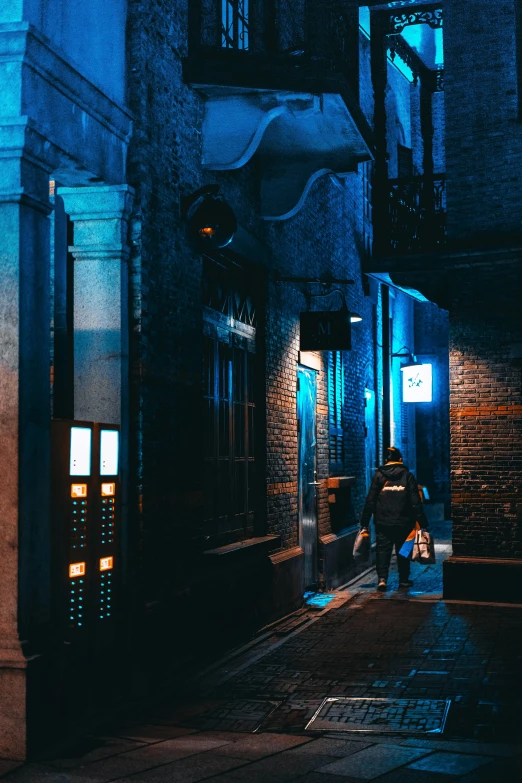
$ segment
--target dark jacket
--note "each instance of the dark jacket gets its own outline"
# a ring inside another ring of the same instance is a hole
[[[371,485],[361,519],[361,527],[368,527],[373,514],[375,524],[384,525],[395,525],[414,526],[416,520],[423,528],[427,528],[427,521],[423,511],[416,479],[403,463],[392,462],[378,468]]]

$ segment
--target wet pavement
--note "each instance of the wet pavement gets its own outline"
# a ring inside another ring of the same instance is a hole
[[[0,773],[8,782],[44,781],[48,783],[107,783],[111,781],[142,783],[215,781],[221,783],[248,781],[301,781],[305,783],[352,783],[363,781],[418,783],[517,781],[522,778],[522,607],[442,602],[442,558],[450,552],[448,526],[433,530],[438,542],[437,566],[412,566],[413,588],[399,591],[396,572],[392,571],[388,593],[377,593],[374,571],[335,595],[327,607],[306,608],[192,679],[167,703],[107,729],[103,736],[86,737],[71,757],[15,767],[14,762],[0,762]]]

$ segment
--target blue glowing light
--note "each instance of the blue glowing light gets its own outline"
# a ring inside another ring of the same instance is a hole
[[[325,607],[335,598],[335,594],[329,594],[310,592],[305,592],[304,597],[306,605],[318,607]]]

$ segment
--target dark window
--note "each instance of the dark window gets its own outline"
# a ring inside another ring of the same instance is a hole
[[[362,193],[363,197],[362,202],[363,209],[362,222],[362,229],[364,248],[367,255],[371,256],[372,252],[372,235],[373,237],[372,218],[372,161],[361,163],[360,169],[362,181]]]
[[[249,289],[252,284],[242,271],[205,258],[204,263],[204,413],[205,456],[204,475],[205,506],[204,531],[212,545],[217,540],[225,541],[252,536],[256,525],[259,481],[256,436],[256,312]]]
[[[344,378],[343,355],[341,351],[329,351],[328,356],[328,395],[329,417],[329,468],[331,473],[338,473],[344,470],[344,436],[342,423],[344,398]]]
[[[412,149],[405,146],[399,143],[397,146],[398,160],[398,178],[408,178],[413,176],[413,160]]]

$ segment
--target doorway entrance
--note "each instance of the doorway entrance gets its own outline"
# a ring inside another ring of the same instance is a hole
[[[317,486],[316,459],[316,408],[317,388],[315,371],[299,367],[297,374],[297,409],[298,431],[298,482],[299,512],[299,543],[304,553],[304,581],[305,587],[315,584],[317,580],[317,514],[316,491]]]

